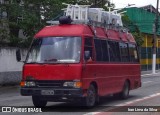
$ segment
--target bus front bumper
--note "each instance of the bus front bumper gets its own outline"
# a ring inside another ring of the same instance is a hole
[[[59,89],[53,88],[21,88],[21,90],[20,91],[22,96],[39,96],[44,97],[44,99],[56,101],[64,100],[68,100],[76,98],[80,98],[84,97],[83,92],[83,90],[79,88],[57,88]]]

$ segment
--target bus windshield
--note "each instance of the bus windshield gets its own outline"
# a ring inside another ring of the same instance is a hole
[[[44,38],[39,38],[34,40],[32,44],[31,48],[28,54],[26,61],[26,63],[78,63],[80,62],[81,46],[81,38],[79,37],[46,37]]]

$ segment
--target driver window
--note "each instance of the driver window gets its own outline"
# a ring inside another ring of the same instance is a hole
[[[92,61],[93,59],[93,51],[92,38],[88,38],[90,37],[86,38],[85,39],[85,43],[84,52],[87,51],[89,51],[89,55],[90,57],[86,60],[88,61]],[[84,57],[84,59],[85,59],[85,58]]]

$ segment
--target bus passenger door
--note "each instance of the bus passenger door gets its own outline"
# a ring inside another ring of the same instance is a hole
[[[96,69],[95,65],[94,52],[93,41],[93,37],[85,37],[84,42],[84,47],[83,62],[83,67],[82,76],[83,88],[85,88],[85,89],[89,87],[89,86],[92,81],[96,81],[96,80],[95,78],[97,73],[96,72],[95,67]]]

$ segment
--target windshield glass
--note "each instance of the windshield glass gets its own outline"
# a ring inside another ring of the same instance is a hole
[[[79,37],[44,37],[46,38],[42,38],[36,39],[34,40],[30,51],[26,60],[26,63],[78,63],[80,61],[81,45],[81,38]]]

